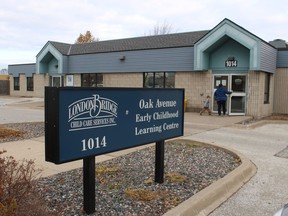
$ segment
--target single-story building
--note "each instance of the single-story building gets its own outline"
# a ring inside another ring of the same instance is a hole
[[[283,40],[278,39],[268,43],[247,30],[228,19],[225,19],[211,30],[151,36],[104,41],[82,44],[71,44],[48,41],[36,56],[36,63],[30,64],[9,65],[8,70],[10,77],[10,94],[14,96],[25,96],[44,97],[44,86],[58,86],[123,87],[166,88],[185,88],[185,96],[188,101],[187,106],[187,111],[199,111],[203,105],[203,101],[207,95],[212,96],[217,86],[221,83],[226,89],[234,91],[227,101],[228,115],[250,115],[258,118],[275,113],[281,113],[288,114],[288,44]],[[217,110],[216,103],[211,96],[213,112]]]

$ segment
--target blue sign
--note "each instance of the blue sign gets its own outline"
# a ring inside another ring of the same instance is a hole
[[[176,137],[183,135],[184,95],[184,89],[154,89],[132,88],[88,88],[66,87],[54,88],[56,87],[45,87],[45,148],[46,160],[57,164],[84,158],[90,156],[94,156],[159,141]]]

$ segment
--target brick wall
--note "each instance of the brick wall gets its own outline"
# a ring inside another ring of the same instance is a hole
[[[264,72],[254,71],[249,71],[248,74],[248,83],[247,104],[247,114],[256,118],[259,118],[270,115],[273,113],[273,105],[274,83],[274,77],[271,73],[270,80],[270,89],[269,96],[270,94],[269,102],[268,104],[264,104],[264,98],[265,78],[265,74]]]
[[[274,99],[274,113],[283,114],[288,114],[288,72],[288,68],[278,68],[275,74],[275,80]]]
[[[104,87],[143,87],[143,74],[141,73],[112,73],[110,74],[103,74],[103,81]]]
[[[197,72],[180,72],[176,73],[175,82],[175,87],[178,88],[185,88],[185,97],[188,101],[187,106],[187,111],[198,112],[202,108],[203,104],[203,102],[207,96],[208,95],[212,96],[212,72],[210,71],[202,72],[204,71],[201,71]]]
[[[20,89],[18,90],[14,90],[14,81],[13,76],[10,76],[10,94],[11,96],[28,97],[44,97],[44,90],[45,86],[49,86],[49,76],[46,74],[33,74],[34,84],[33,89],[34,87],[33,91],[27,91],[27,78],[25,74],[20,74],[19,79],[20,85]]]

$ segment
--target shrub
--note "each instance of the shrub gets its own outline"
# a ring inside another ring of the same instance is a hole
[[[6,151],[0,151],[0,216],[26,216],[39,215],[43,216],[48,215],[56,215],[56,213],[50,213],[44,200],[41,196],[39,192],[36,187],[35,181],[36,177],[40,174],[40,170],[37,170],[35,167],[34,161],[30,160],[16,161],[12,156],[8,156],[4,157],[3,155]]]

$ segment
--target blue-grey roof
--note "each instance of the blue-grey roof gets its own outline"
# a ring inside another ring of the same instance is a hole
[[[180,47],[191,47],[202,37],[210,31],[197,31],[193,32],[170,34],[160,35],[131,38],[114,40],[102,41],[95,42],[89,43],[75,44],[71,44],[63,43],[59,42],[49,41],[61,54],[66,55],[76,55],[98,53],[114,52],[127,51],[139,50],[152,49],[171,48]]]

